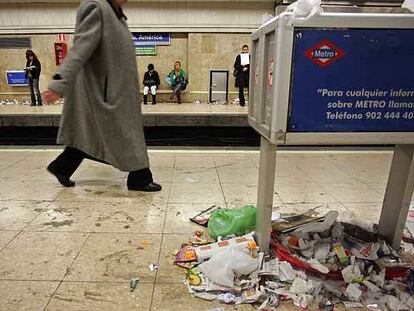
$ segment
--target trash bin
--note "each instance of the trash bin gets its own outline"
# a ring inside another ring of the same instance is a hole
[[[412,84],[412,74],[414,70],[414,16],[407,14],[380,14],[326,13],[306,19],[293,17],[292,13],[282,13],[252,34],[252,74],[250,80],[251,99],[249,110],[249,124],[273,144],[301,144],[310,145],[331,143],[336,144],[366,144],[399,143],[407,140],[407,134],[413,142],[414,128],[414,88]]]

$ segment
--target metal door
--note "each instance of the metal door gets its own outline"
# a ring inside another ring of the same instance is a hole
[[[210,85],[209,98],[209,102],[226,101],[228,100],[228,79],[229,71],[227,70],[210,70]]]

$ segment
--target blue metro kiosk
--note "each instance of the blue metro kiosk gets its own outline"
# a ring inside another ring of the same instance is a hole
[[[271,213],[273,202],[276,150],[278,145],[377,145],[390,144],[395,145],[394,153],[379,224],[379,231],[395,249],[399,248],[414,188],[414,15],[404,14],[374,14],[324,13],[308,18],[296,18],[290,13],[281,13],[252,34],[249,124],[262,135],[261,139],[256,228],[260,248],[266,252],[269,248],[269,233],[271,229]]]

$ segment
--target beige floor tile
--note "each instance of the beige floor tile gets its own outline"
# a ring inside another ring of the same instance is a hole
[[[155,182],[163,184],[164,183],[171,183],[172,181],[173,173],[174,169],[171,167],[165,168],[155,167],[151,169],[153,176],[153,178]]]
[[[5,169],[0,172],[0,179],[7,182],[20,181],[27,181],[29,180],[34,183],[36,182],[49,180],[53,177],[47,172],[46,168],[50,161],[50,159],[39,158],[35,159],[32,158],[21,161],[19,161],[13,165]]]
[[[359,171],[355,170],[351,170],[350,173],[351,174],[356,178],[365,183],[376,182],[382,182],[388,180],[389,174],[389,170],[384,169],[380,168],[374,168],[370,169],[364,169]]]
[[[84,183],[78,184],[74,188],[69,188],[57,198],[57,201],[76,201],[99,202],[113,202],[136,203],[142,202],[143,203],[167,203],[169,194],[170,184],[168,183],[162,183],[163,190],[159,192],[150,192],[130,191],[128,190],[125,182],[122,183],[114,181],[102,181],[97,182]]]
[[[233,183],[254,184],[258,184],[258,168],[240,168],[229,166],[224,167],[218,167],[217,170],[221,183]]]
[[[59,282],[40,281],[10,281],[0,280],[0,309],[4,311],[21,310],[43,310],[55,291],[59,284]]]
[[[214,308],[221,307],[226,311],[235,310],[244,311],[257,310],[257,306],[256,308],[250,305],[238,305],[238,306],[222,304],[218,302],[211,302],[193,297],[188,291],[185,285],[181,283],[182,284],[156,284],[155,286],[153,302],[151,310],[154,311],[171,311],[175,310],[186,311],[200,310],[206,311]]]
[[[133,233],[162,233],[165,217],[166,204],[144,203],[129,203],[113,202],[109,203],[89,202],[75,202],[55,201],[44,211],[28,226],[27,230],[40,231],[55,231],[78,232],[110,232]]]
[[[325,191],[341,202],[383,202],[383,197],[379,193],[371,189],[365,185],[359,182],[354,182],[350,183],[341,183],[321,184],[324,190]]]
[[[161,238],[161,234],[137,234],[93,233],[87,242],[66,276],[64,281],[121,282],[129,281],[133,277],[138,277],[141,282],[153,282],[155,279],[155,272],[151,272],[148,267],[149,264],[157,262],[159,253]]]
[[[133,310],[150,310],[151,301],[154,284],[143,283],[139,283],[135,291],[130,293],[129,282],[119,283],[66,282],[63,282],[46,309],[51,311],[58,310],[78,311],[91,310],[109,311],[120,310],[124,311]]]
[[[0,231],[0,251],[8,244],[19,232],[20,231]]]
[[[28,280],[61,280],[75,257],[78,253],[87,237],[87,234],[75,233],[37,232],[27,232],[21,234],[8,245],[0,254],[0,278],[5,279]]]
[[[51,202],[33,201],[22,201],[8,200],[6,201],[0,201],[0,230],[21,230],[26,226],[48,206]]]
[[[349,210],[350,214],[350,222],[358,224],[367,224],[371,225],[373,224],[377,224],[380,218],[382,207],[382,203],[344,203],[344,206]]]
[[[323,168],[325,169],[317,168],[306,168],[308,169],[303,169],[303,174],[305,174],[310,177],[313,181],[318,183],[339,182],[354,182],[358,180],[354,177],[338,169],[332,168]]]
[[[175,253],[180,249],[182,244],[186,242],[191,235],[192,234],[177,234],[164,234],[162,242],[160,255],[159,260],[159,269],[157,273],[156,282],[159,283],[181,283],[182,285],[183,278],[185,275],[185,269],[179,267],[174,264]]]
[[[386,181],[383,182],[363,183],[367,186],[372,189],[376,191],[381,195],[384,196],[385,194],[387,183]]]
[[[4,167],[7,167],[17,163],[26,159],[33,154],[29,151],[9,151],[1,148],[0,153],[0,165]]]
[[[307,183],[299,184],[281,184],[276,186],[275,190],[278,195],[283,203],[318,203],[337,202],[337,200],[325,191],[322,186],[316,183]]]
[[[227,206],[230,208],[241,207],[244,205],[248,204],[257,205],[257,184],[246,184],[226,183],[222,183],[222,187],[224,194]],[[273,205],[282,203],[282,202],[277,194],[274,194]]]
[[[293,163],[297,168],[301,170],[312,169],[331,169],[335,167],[333,165],[329,158],[322,154],[320,155],[315,155],[303,154],[302,156],[295,159],[291,159],[291,163]]]
[[[177,153],[176,155],[175,168],[188,168],[213,167],[215,166],[214,159],[213,155],[209,154],[197,154],[189,153],[181,154]]]
[[[176,155],[172,153],[158,153],[154,150],[155,151],[149,151],[150,165],[151,169],[154,168],[170,168],[174,167],[175,163]]]
[[[214,156],[214,160],[217,167],[224,167],[228,166],[240,168],[256,168],[259,162],[259,154],[258,152],[256,153],[251,153],[245,154],[241,153],[231,153],[215,154]]]
[[[218,183],[219,181],[215,166],[210,168],[175,168],[172,179],[172,183],[192,183],[196,182],[201,183]]]
[[[305,172],[300,170],[295,166],[290,165],[292,164],[286,163],[286,165],[282,165],[276,166],[275,179],[275,183],[278,184],[282,184],[305,183],[310,183],[315,181]]]
[[[222,191],[219,183],[173,183],[171,186],[171,191],[169,199],[169,203],[211,203],[220,202],[224,200]]]
[[[190,221],[189,219],[197,214],[202,211],[207,209],[214,204],[208,203],[194,203],[192,204],[168,204],[167,209],[167,213],[165,222],[164,233],[191,233],[205,229],[204,227],[196,224]],[[213,203],[219,207],[226,207],[224,201]]]
[[[62,193],[67,189],[65,188],[52,179],[39,182],[31,182],[30,180],[24,181],[20,181],[2,182],[2,186],[0,188],[0,200],[36,200],[51,201],[58,197]]]

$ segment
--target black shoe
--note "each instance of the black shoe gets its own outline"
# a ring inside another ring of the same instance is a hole
[[[36,104],[32,104],[34,103],[30,104],[30,106],[36,106]]]
[[[156,95],[152,95],[152,105],[155,105],[156,103]]]
[[[162,186],[154,182],[152,182],[145,186],[128,186],[128,190],[138,191],[149,192],[157,192],[162,190]]]
[[[50,164],[47,168],[48,172],[55,176],[62,185],[66,187],[74,187],[76,183],[69,178],[62,175],[58,173],[53,169],[51,165]]]
[[[240,105],[242,107],[246,106],[244,105],[246,104],[241,102]]]

